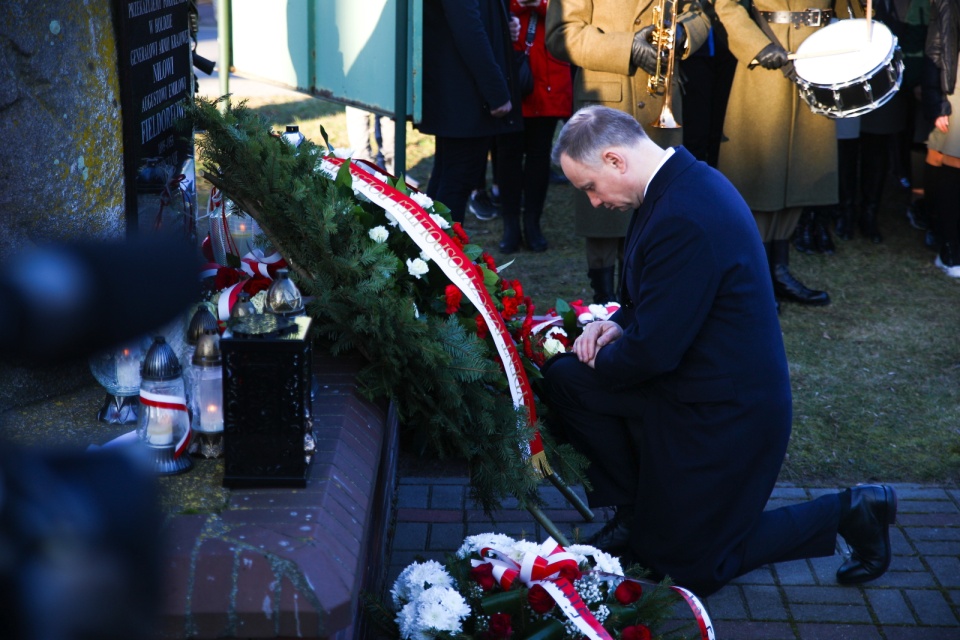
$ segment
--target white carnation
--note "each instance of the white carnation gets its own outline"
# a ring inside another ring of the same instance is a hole
[[[568,335],[565,330],[558,326],[551,326],[546,332],[544,337],[549,338],[559,335],[566,337]]]
[[[335,157],[342,159],[347,159],[351,158],[354,154],[354,150],[351,148],[334,148],[332,152]]]
[[[484,533],[467,537],[462,544],[456,553],[457,557],[461,558],[465,558],[473,554],[479,554],[482,548],[493,548],[508,554],[516,543],[514,539],[506,535],[497,533]]]
[[[390,226],[396,227],[399,223],[395,216],[389,211],[385,211],[385,216]]]
[[[449,229],[451,226],[447,220],[442,216],[438,214],[429,214],[431,219],[442,229]]]
[[[395,608],[415,600],[426,590],[432,587],[439,586],[448,587],[453,585],[453,579],[438,561],[429,560],[423,563],[414,563],[407,566],[397,578],[391,591]]]
[[[409,274],[419,279],[429,271],[429,268],[426,262],[419,258],[407,259],[406,263]]]
[[[428,210],[432,207],[434,203],[432,199],[426,194],[422,192],[413,192],[410,196],[416,203],[424,209]]]
[[[429,262],[430,258],[425,252],[421,251],[419,255],[420,259],[424,261],[425,262]]]
[[[369,230],[368,234],[371,239],[377,243],[384,243],[387,239],[389,235],[388,230],[384,226],[380,225],[372,228]]]
[[[608,319],[610,315],[607,311],[605,306],[597,304],[592,304],[587,307],[589,311],[596,319],[603,320]]]
[[[579,314],[577,319],[579,324],[584,325],[594,321],[595,319],[592,313],[586,312]]]

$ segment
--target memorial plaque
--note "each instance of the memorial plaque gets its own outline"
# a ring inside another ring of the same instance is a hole
[[[174,231],[190,237],[195,235],[196,197],[192,136],[177,130],[177,121],[183,116],[183,101],[193,95],[194,87],[191,58],[190,0],[115,0],[124,139],[124,171],[126,179],[126,195],[127,224],[129,232]]]

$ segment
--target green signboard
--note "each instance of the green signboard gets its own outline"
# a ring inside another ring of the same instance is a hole
[[[233,61],[238,74],[267,81],[325,98],[393,116],[398,97],[397,77],[404,84],[406,103],[403,116],[412,116],[416,123],[420,118],[417,96],[422,95],[419,83],[422,60],[421,51],[422,0],[231,0]],[[406,42],[406,59],[398,60],[397,13],[406,17],[406,34],[399,34]]]

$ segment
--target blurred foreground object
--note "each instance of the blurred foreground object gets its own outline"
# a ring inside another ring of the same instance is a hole
[[[22,449],[5,444],[0,449],[0,599],[0,636],[6,640],[138,640],[147,638],[159,599],[161,519],[157,507],[157,489],[146,465],[129,446],[87,452]]]
[[[28,250],[5,262],[0,279],[0,356],[26,357],[35,362],[59,361],[96,352],[116,345],[164,324],[198,298],[200,291],[197,275],[200,264],[199,253],[185,241],[162,235],[119,242],[87,242],[65,245],[47,245]]]

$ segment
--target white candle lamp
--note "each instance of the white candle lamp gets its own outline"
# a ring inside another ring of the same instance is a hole
[[[222,363],[219,345],[219,335],[215,329],[200,336],[191,364],[191,381],[190,406],[192,417],[192,428],[197,436],[200,454],[207,458],[215,458],[223,456],[223,431],[224,427],[223,406],[223,386]]]
[[[137,430],[138,438],[148,449],[152,455],[158,475],[172,475],[184,472],[191,468],[192,464],[186,452],[191,439],[191,432],[181,365],[175,352],[162,336],[157,336],[146,354],[141,368],[140,401],[141,406]]]
[[[139,404],[137,399],[139,394],[141,360],[144,352],[136,340],[112,350],[97,354],[90,358],[89,365],[92,373],[100,385],[106,389],[107,394],[97,416],[99,421],[111,424],[135,424],[138,419]]]

